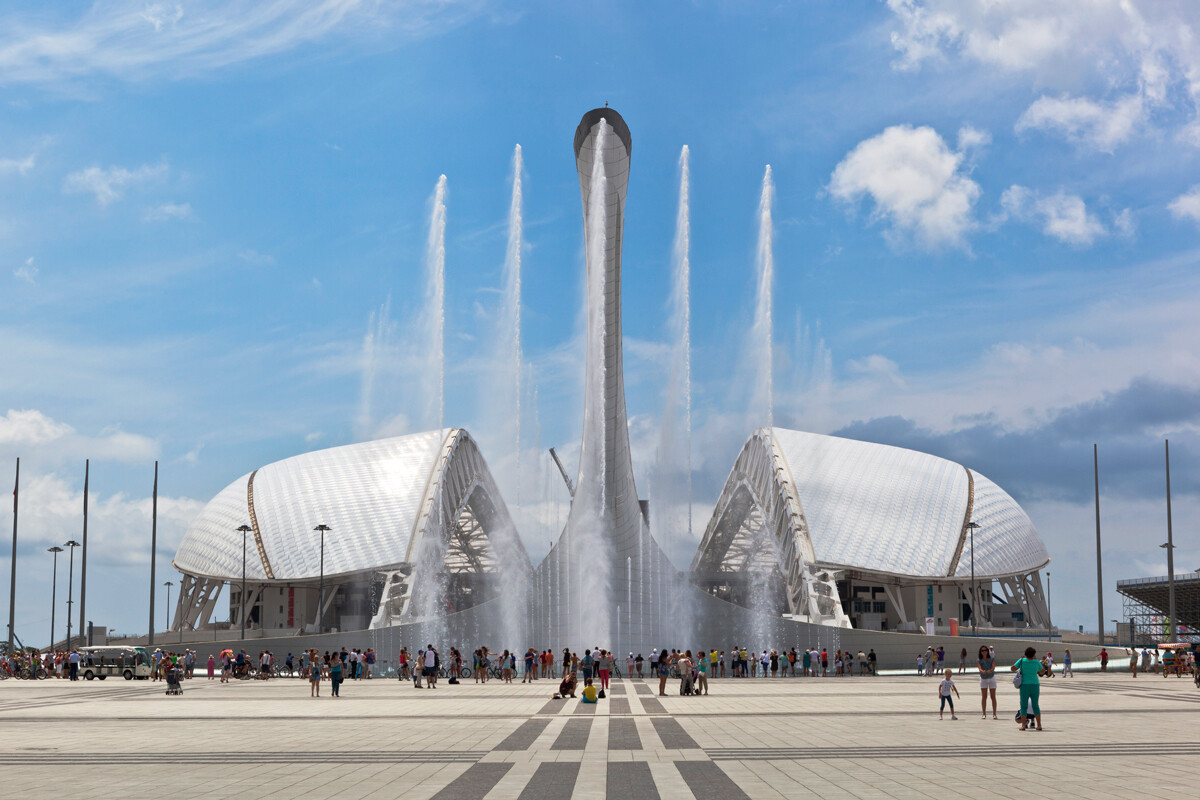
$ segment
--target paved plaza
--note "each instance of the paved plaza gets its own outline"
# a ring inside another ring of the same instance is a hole
[[[1,681],[0,693],[0,773],[8,796],[49,796],[71,786],[94,798],[182,797],[529,798],[782,798],[927,798],[1003,792],[1096,798],[1172,792],[1194,793],[1195,764],[1200,762],[1200,693],[1190,680],[1120,672],[1044,680],[1041,700],[1046,731],[1021,733],[1013,720],[1017,692],[1006,679],[1000,683],[1000,720],[980,719],[978,680],[957,675],[959,721],[937,720],[937,680],[913,677],[713,680],[709,697],[680,697],[672,680],[669,697],[654,696],[650,682],[616,681],[608,698],[593,706],[549,699],[558,682],[464,684],[419,690],[407,682],[379,679],[343,684],[343,697],[311,699],[308,682],[298,679],[220,683],[200,678],[185,682],[183,696],[167,697],[160,682]]]

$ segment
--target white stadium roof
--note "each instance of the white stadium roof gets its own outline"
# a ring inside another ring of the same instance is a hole
[[[410,544],[418,525],[428,524],[422,512],[444,470],[444,463],[460,441],[470,441],[463,431],[450,428],[310,452],[272,463],[236,480],[217,495],[190,526],[173,560],[180,572],[221,580],[241,578],[243,562],[241,524],[253,525],[254,533],[246,536],[246,575],[252,582],[316,580],[320,570],[320,536],[312,530],[320,523],[333,529],[325,535],[324,572],[327,577],[397,566],[408,561]]]
[[[1021,575],[1042,568],[1050,558],[1030,518],[1011,496],[983,475],[954,462],[928,454],[892,446],[779,428],[759,430],[747,443],[730,476],[693,567],[711,570],[724,561],[743,524],[746,504],[735,499],[749,495],[759,507],[791,510],[770,512],[780,535],[799,537],[801,557],[816,566],[878,573],[905,578],[960,579],[970,575],[971,567],[967,522],[978,523],[974,538],[975,575],[982,578]],[[781,565],[786,574],[791,565]]]
[[[965,525],[972,520],[980,526],[974,535],[976,576],[1000,576],[1026,573],[1044,566],[1050,559],[1032,522],[1015,500],[989,479],[957,463],[928,454],[892,446],[777,428],[772,435],[786,462],[808,526],[816,559],[822,563],[902,575],[933,576],[970,575],[970,564]]]

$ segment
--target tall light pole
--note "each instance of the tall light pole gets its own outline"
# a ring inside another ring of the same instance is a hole
[[[977,625],[976,621],[978,600],[977,596],[973,542],[974,531],[982,526],[972,521],[966,525],[969,532],[970,538],[971,587],[972,591],[971,600],[971,610],[972,630],[973,636],[977,636]]]
[[[241,597],[239,605],[239,614],[241,621],[241,639],[245,640],[246,600],[246,535],[253,529],[248,525],[244,524],[235,529],[243,534]]]
[[[1051,607],[1051,593],[1050,589],[1051,585],[1050,581],[1051,575],[1047,570],[1046,575],[1047,582],[1046,589],[1047,615],[1047,625],[1048,629],[1047,634],[1048,638],[1048,642],[1052,642],[1052,635],[1053,629]]]
[[[324,587],[324,541],[325,533],[332,529],[323,523],[313,528],[314,532],[319,532],[320,536],[320,568],[319,599],[317,617],[318,633],[323,633]]]
[[[63,551],[63,547],[55,546],[47,549],[47,552],[53,553],[52,586],[52,603],[51,626],[50,647],[52,651],[54,644],[55,623],[56,587],[57,554]]]
[[[170,593],[171,587],[175,584],[171,581],[168,581],[163,584],[166,588],[166,605],[165,609],[166,621],[166,625],[163,632],[169,632],[170,624]]]
[[[1169,441],[1166,441],[1166,487],[1167,509],[1167,526],[1168,540],[1162,547],[1167,550],[1168,588],[1169,641],[1173,643],[1177,641],[1175,582],[1173,564],[1173,552],[1174,548],[1172,530],[1171,499],[1169,462]]]
[[[1096,555],[1097,577],[1098,610],[1099,642],[1102,647],[1105,643],[1104,624],[1102,562],[1100,515],[1100,505],[1098,475],[1098,446],[1094,443],[1094,478],[1095,500],[1096,530]]]
[[[74,540],[70,540],[64,544],[64,547],[69,548],[69,577],[67,627],[67,635],[66,648],[68,652],[71,651],[71,609],[73,602],[73,557],[74,549],[81,545]]]

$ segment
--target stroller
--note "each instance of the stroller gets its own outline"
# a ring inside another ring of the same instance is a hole
[[[183,691],[180,680],[181,676],[181,670],[177,667],[172,667],[168,669],[166,674],[167,686],[166,695],[181,695]]]
[[[690,696],[695,694],[695,690],[697,670],[688,670],[688,672],[682,676],[680,687],[680,696]]]

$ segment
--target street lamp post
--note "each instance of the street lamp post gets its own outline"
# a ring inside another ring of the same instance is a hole
[[[972,591],[971,596],[971,609],[972,631],[973,636],[977,636],[977,605],[978,605],[976,584],[973,539],[975,530],[982,526],[972,521],[966,525],[969,532],[970,538],[971,587]]]
[[[1048,638],[1048,642],[1052,641],[1052,635],[1053,629],[1051,607],[1051,593],[1050,589],[1051,585],[1051,574],[1047,570],[1046,575],[1047,582],[1046,589],[1047,617],[1047,625],[1048,629],[1047,634]]]
[[[167,618],[166,621],[166,625],[164,629],[165,632],[169,632],[170,622],[170,593],[171,587],[175,584],[171,581],[168,581],[163,584],[166,588],[166,604],[165,613]]]
[[[70,540],[64,544],[64,547],[69,548],[69,581],[68,598],[67,633],[66,648],[69,653],[71,649],[71,609],[73,602],[73,553],[75,548],[81,545],[74,540]]]
[[[317,619],[318,633],[323,633],[324,585],[324,541],[325,533],[332,529],[323,523],[313,528],[314,532],[319,532],[320,536],[320,569],[319,592],[319,600],[317,614]]]
[[[52,585],[52,603],[51,626],[50,647],[52,651],[54,646],[56,594],[56,585],[57,554],[63,551],[63,547],[55,546],[47,549],[47,551],[53,554]]]
[[[1169,459],[1169,441],[1166,441],[1166,488],[1167,510],[1167,528],[1168,538],[1166,543],[1160,546],[1167,550],[1168,585],[1168,603],[1169,641],[1173,643],[1177,641],[1176,604],[1175,584],[1173,564],[1173,551],[1175,547],[1173,543]]]
[[[249,526],[244,524],[235,529],[243,534],[242,561],[242,569],[241,592],[239,607],[239,613],[241,624],[241,639],[245,640],[246,600],[246,534],[253,529]]]

